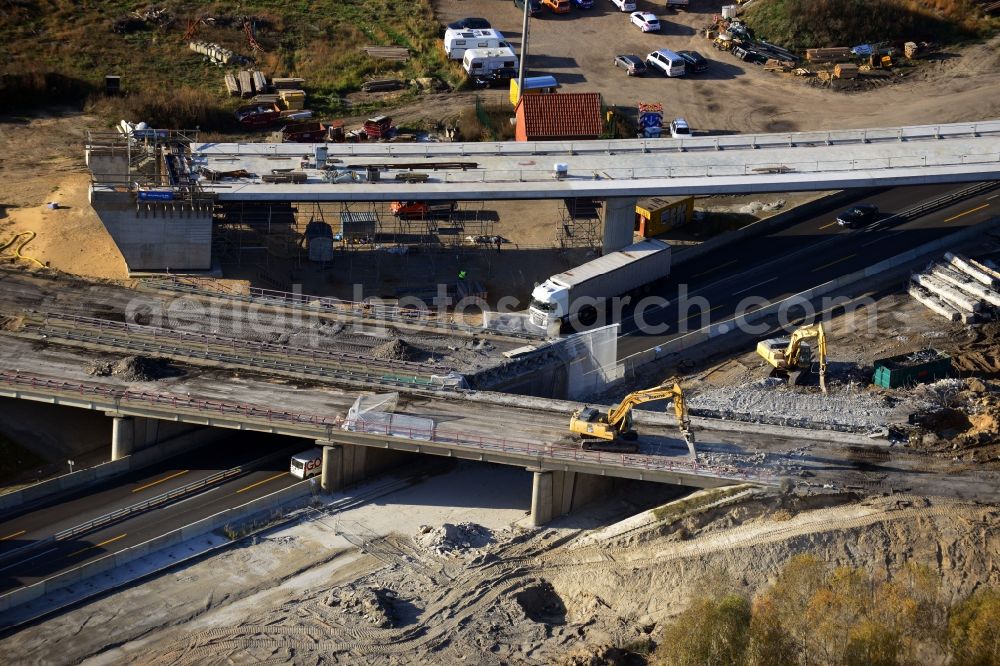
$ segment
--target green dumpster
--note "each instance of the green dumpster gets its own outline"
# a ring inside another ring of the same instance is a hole
[[[873,383],[884,388],[895,388],[911,384],[931,382],[949,376],[951,369],[951,357],[944,352],[934,349],[926,349],[874,361],[874,370]]]

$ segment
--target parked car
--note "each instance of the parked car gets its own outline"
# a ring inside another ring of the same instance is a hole
[[[684,50],[676,53],[686,61],[686,68],[688,72],[695,73],[702,72],[708,69],[708,60],[696,51]]]
[[[529,0],[530,3],[529,8],[529,15],[533,16],[542,12],[542,6],[540,0]],[[516,8],[523,11],[525,4],[525,0],[513,0],[513,3]]]
[[[502,68],[497,70],[474,76],[473,81],[476,86],[484,88],[495,87],[509,87],[511,80],[517,77],[518,72],[516,68]]]
[[[479,17],[467,17],[447,25],[447,29],[458,30],[482,30],[491,29],[491,24],[487,19]]]
[[[692,135],[687,121],[683,118],[677,118],[670,122],[669,128],[671,137],[675,139],[682,138],[687,138]]]
[[[620,11],[625,12],[632,12],[636,10],[636,4],[635,0],[610,0]]]
[[[630,19],[631,23],[640,29],[643,33],[650,32],[660,32],[660,24],[658,19],[654,14],[647,12],[637,11],[630,14]]]
[[[594,4],[594,0],[572,0],[572,5],[578,9],[589,9],[593,8]]]
[[[561,14],[570,12],[570,0],[541,0],[543,5],[547,7],[551,12]]]
[[[632,54],[624,54],[615,56],[614,63],[616,67],[625,69],[628,76],[640,76],[646,73],[647,68],[645,63],[639,56]]]
[[[646,60],[646,64],[648,68],[658,71],[668,77],[677,77],[684,76],[686,72],[686,61],[677,54],[667,49],[660,49],[647,55]]]
[[[858,204],[844,211],[837,217],[836,221],[838,225],[850,228],[864,226],[873,222],[878,218],[879,210],[877,206],[872,204]]]

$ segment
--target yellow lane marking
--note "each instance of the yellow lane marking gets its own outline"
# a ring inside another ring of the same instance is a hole
[[[737,263],[738,260],[734,260],[718,265],[710,269],[694,275],[691,277],[700,277],[730,265]]]
[[[139,487],[132,490],[131,492],[134,493],[138,492],[182,475],[187,473],[191,470],[183,470],[167,476],[158,480],[151,482]]]
[[[828,228],[837,224],[837,220],[834,220],[834,221],[820,227],[819,226],[819,230],[822,230]]]
[[[983,204],[977,207],[963,212],[953,216],[944,220],[946,223],[983,209],[989,207],[990,204]]]
[[[236,491],[235,495],[251,489],[258,486],[279,478],[290,473],[291,472],[285,471],[263,480],[256,482],[237,491]]]
[[[688,321],[691,319],[708,314],[717,309],[724,306],[720,305],[715,306],[706,311],[702,310],[691,315],[682,321]]]
[[[26,533],[26,530],[23,530],[16,532],[3,537],[0,537],[0,541],[8,540],[15,537],[22,535]]]
[[[857,252],[846,256],[834,261],[814,269],[810,272],[817,272],[824,269],[832,266],[857,256]]]
[[[100,543],[83,549],[69,555],[66,557],[74,557],[78,555],[93,549],[99,548],[119,540],[126,537],[128,533],[124,533],[124,534],[114,537]]]

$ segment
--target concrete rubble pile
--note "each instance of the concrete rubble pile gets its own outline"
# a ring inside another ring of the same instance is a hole
[[[477,550],[485,547],[494,541],[494,536],[491,530],[483,526],[473,523],[461,523],[457,525],[445,522],[441,527],[435,529],[425,525],[421,526],[415,539],[418,543],[440,555],[446,556],[466,553],[471,550]]]
[[[783,385],[777,386],[770,378],[740,386],[727,386],[702,390],[689,397],[688,403],[691,415],[795,427],[828,429],[850,432],[864,432],[885,426],[890,416],[890,409],[881,398],[850,386],[826,395],[814,390],[797,390]]]
[[[909,290],[911,296],[934,312],[951,321],[967,324],[994,319],[1000,306],[1000,273],[987,265],[950,252],[945,252],[944,261],[932,262],[923,272],[912,275]]]
[[[342,612],[353,615],[358,615],[366,621],[379,628],[390,628],[396,625],[398,619],[394,608],[397,602],[398,596],[392,589],[373,587],[357,587],[349,585],[333,590],[325,600],[325,604],[332,608],[339,608]]]

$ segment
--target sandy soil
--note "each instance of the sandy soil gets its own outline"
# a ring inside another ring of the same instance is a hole
[[[609,524],[609,505],[565,519],[542,531],[524,531],[510,524],[521,516],[526,487],[520,482],[508,490],[504,480],[519,472],[464,463],[458,470],[383,499],[381,503],[271,532],[251,547],[238,547],[72,610],[0,642],[9,659],[48,662],[175,664],[270,661],[304,663],[555,663],[571,652],[602,644],[624,645],[656,635],[658,627],[707,586],[753,594],[769,581],[793,553],[811,551],[832,565],[864,567],[877,578],[890,578],[908,562],[926,565],[941,576],[945,600],[961,597],[983,585],[1000,583],[995,565],[1000,515],[994,507],[897,496],[850,503],[844,496],[798,498],[753,490],[708,491],[679,504]],[[427,546],[422,527],[460,519],[477,522],[491,543],[441,550]],[[464,508],[443,510],[442,504],[455,504]]]
[[[114,243],[89,205],[88,194],[90,175],[84,163],[83,149],[84,129],[96,123],[95,119],[76,114],[34,118],[27,122],[0,119],[0,208],[0,242],[5,242],[15,233],[33,231],[38,235],[22,252],[54,269],[95,278],[125,278],[125,265]],[[46,206],[55,201],[59,207],[53,211]]]

